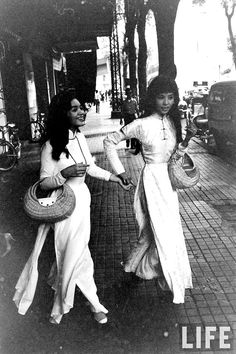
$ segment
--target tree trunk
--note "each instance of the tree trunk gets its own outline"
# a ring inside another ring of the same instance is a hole
[[[125,53],[122,58],[123,70],[123,79],[125,83],[128,77],[128,58]]]
[[[147,56],[147,47],[145,35],[146,19],[147,12],[147,8],[144,4],[144,0],[139,0],[139,13],[138,24],[137,28],[139,41],[138,63],[138,73],[139,95],[139,109],[142,111],[144,107],[143,106],[146,94],[147,78],[146,68]]]
[[[176,67],[174,61],[174,27],[178,5],[180,0],[151,0],[150,3],[151,8],[153,11],[156,22],[157,38],[158,42],[159,64],[159,74],[167,75],[175,79],[177,74]]]
[[[230,40],[232,51],[233,57],[233,61],[236,69],[236,44],[235,39],[233,34],[232,25],[232,17],[233,17],[236,5],[236,4],[233,4],[232,7],[231,13],[229,13],[229,10],[226,3],[223,5],[225,10],[225,14],[227,18],[228,24],[228,28]]]
[[[128,36],[129,44],[129,67],[130,85],[132,92],[136,95],[137,93],[137,87],[136,68],[136,59],[137,61],[136,54],[136,49],[134,41],[134,37],[135,27],[131,29]]]
[[[129,78],[128,71],[128,47],[126,35],[125,33],[124,37],[124,41],[122,53],[122,57],[123,73],[123,78],[125,84],[127,81],[128,76]]]
[[[135,28],[137,23],[136,14],[136,1],[132,1],[128,0],[126,1],[125,2],[125,10],[127,22],[126,23],[126,37],[128,40],[128,52],[129,66],[129,70],[130,86],[132,90],[135,95],[137,94],[137,88],[136,67],[136,49],[134,41]]]

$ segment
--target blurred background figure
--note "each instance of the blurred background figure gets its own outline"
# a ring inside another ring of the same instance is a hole
[[[123,103],[122,108],[122,115],[124,119],[124,125],[126,125],[130,123],[137,118],[138,118],[139,114],[138,106],[137,101],[133,96],[132,98],[132,92],[131,88],[126,88],[125,92],[126,94],[126,98]],[[130,144],[131,149],[135,149],[136,147],[136,139],[134,138],[126,140],[126,147],[129,147]],[[131,139],[131,144],[130,142]]]
[[[100,95],[98,91],[99,90],[95,90],[95,100],[94,100],[96,108],[96,113],[100,113]]]

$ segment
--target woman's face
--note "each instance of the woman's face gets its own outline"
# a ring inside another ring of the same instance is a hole
[[[70,127],[72,130],[76,130],[75,129],[85,125],[86,113],[85,109],[75,97],[71,102],[71,108],[67,113],[68,118],[69,118]]]
[[[157,113],[158,113],[163,116],[167,114],[173,105],[174,103],[174,94],[172,93],[161,93],[156,96],[156,109]]]

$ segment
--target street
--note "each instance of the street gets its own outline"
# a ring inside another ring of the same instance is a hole
[[[26,189],[38,178],[40,149],[38,144],[23,143],[23,153],[18,165],[12,171],[0,174],[0,201],[1,205],[0,218],[0,250],[1,254],[0,265],[0,354],[52,354],[60,353],[101,354],[138,353],[142,354],[211,353],[235,353],[236,345],[234,336],[236,328],[236,182],[236,163],[208,151],[205,145],[196,138],[190,144],[189,152],[200,168],[201,176],[200,182],[194,188],[179,191],[180,211],[193,277],[193,289],[187,291],[185,304],[175,306],[171,301],[171,297],[162,291],[155,280],[133,279],[124,274],[121,264],[139,235],[133,211],[133,201],[134,191],[126,192],[116,185],[87,177],[87,183],[92,196],[91,215],[91,236],[90,247],[95,268],[95,279],[101,301],[109,309],[108,324],[101,326],[95,322],[80,291],[76,290],[74,307],[63,319],[59,326],[52,325],[48,321],[53,299],[53,292],[47,284],[47,276],[54,259],[53,240],[53,231],[49,234],[39,259],[39,279],[33,304],[25,316],[19,315],[12,300],[15,285],[22,269],[32,249],[36,236],[37,224],[26,216],[23,210],[23,199]],[[108,132],[119,129],[119,119],[110,119],[110,111],[107,103],[103,103],[100,114],[95,114],[95,106],[88,114],[86,127],[82,130],[87,138],[90,149],[99,166],[111,170],[104,155],[102,142]],[[123,143],[119,147],[119,153],[126,168],[136,184],[143,162],[140,154],[135,156],[128,151]],[[13,239],[9,240],[11,248],[6,255],[5,233],[10,233]]]

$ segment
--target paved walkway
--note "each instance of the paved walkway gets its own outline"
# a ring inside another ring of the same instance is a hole
[[[186,302],[182,305],[173,305],[170,300],[160,289],[155,281],[129,280],[122,271],[121,262],[128,253],[137,238],[137,227],[133,212],[133,192],[126,192],[116,185],[87,177],[87,182],[92,195],[92,229],[90,246],[95,266],[95,277],[100,298],[109,309],[109,323],[101,327],[94,322],[80,292],[76,292],[74,308],[64,317],[60,326],[54,326],[48,323],[48,316],[52,303],[53,293],[46,283],[47,275],[53,259],[53,234],[49,235],[40,257],[39,272],[39,282],[34,302],[26,316],[19,316],[11,299],[14,292],[14,286],[21,270],[30,253],[35,239],[36,225],[25,216],[22,210],[22,198],[26,189],[38,177],[39,161],[39,147],[35,145],[25,145],[21,162],[13,171],[0,175],[0,233],[10,232],[15,240],[11,241],[12,249],[5,257],[0,258],[0,354],[63,353],[99,354],[124,353],[130,354],[179,353],[235,353],[236,345],[233,334],[236,328],[236,262],[236,168],[216,155],[210,154],[198,140],[191,143],[190,152],[200,167],[201,171],[201,181],[195,188],[179,192],[180,211],[193,274],[194,289],[186,291]],[[88,115],[87,124],[83,131],[87,137],[90,148],[99,166],[110,169],[103,152],[102,142],[107,132],[119,129],[119,120],[110,119],[109,107],[104,104],[99,115],[94,112],[94,106]],[[141,157],[132,155],[122,142],[119,147],[119,153],[126,168],[136,182],[143,163]],[[206,348],[207,342],[205,338],[206,326],[211,326],[211,335],[216,337],[210,343],[210,349]],[[230,349],[220,348],[219,332],[223,330],[226,326],[225,333],[225,344],[230,344]],[[4,249],[4,237],[0,234],[1,254]],[[186,340],[181,337],[187,330]],[[184,343],[188,348],[184,349]]]

